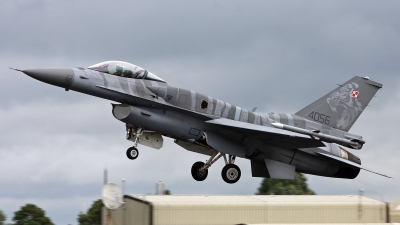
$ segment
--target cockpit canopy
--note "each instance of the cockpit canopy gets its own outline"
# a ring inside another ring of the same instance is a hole
[[[141,79],[152,80],[165,83],[165,81],[150,72],[147,71],[142,68],[132,64],[126,62],[118,61],[108,61],[96,64],[89,67],[88,68],[96,71],[110,74],[114,75],[128,78]]]

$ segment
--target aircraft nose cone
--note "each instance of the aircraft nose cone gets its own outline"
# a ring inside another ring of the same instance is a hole
[[[49,68],[45,69],[33,69],[23,70],[22,72],[33,78],[46,83],[64,88],[69,89],[69,88],[72,84],[74,80],[74,72],[72,69],[64,68]]]

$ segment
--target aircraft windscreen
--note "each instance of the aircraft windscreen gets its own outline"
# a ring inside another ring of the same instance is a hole
[[[123,77],[129,78],[140,79],[144,79],[157,81],[166,83],[165,82],[165,81],[153,74],[147,71],[142,68],[132,64],[124,62],[118,61],[106,61],[108,62],[104,62],[93,65],[87,68],[97,71]]]

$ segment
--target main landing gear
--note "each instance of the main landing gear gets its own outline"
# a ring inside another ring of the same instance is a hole
[[[236,182],[240,179],[241,173],[240,168],[236,165],[234,164],[235,158],[235,156],[229,155],[228,159],[227,159],[225,154],[223,153],[218,153],[216,150],[213,155],[211,155],[210,159],[205,163],[199,161],[199,162],[194,163],[191,169],[192,177],[197,181],[202,181],[206,179],[208,174],[208,168],[210,168],[212,164],[216,162],[219,158],[223,157],[226,164],[222,170],[221,175],[224,181],[231,184]]]
[[[126,137],[128,140],[134,137],[134,146],[131,147],[127,149],[126,154],[129,159],[132,160],[136,159],[139,155],[139,152],[137,148],[139,139],[140,137],[143,133],[143,129],[139,127],[135,129],[129,127],[128,129],[127,127],[127,132]]]

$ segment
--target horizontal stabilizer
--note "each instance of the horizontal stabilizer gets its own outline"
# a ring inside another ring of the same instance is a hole
[[[373,171],[363,167],[359,164],[353,162],[339,157],[334,155],[329,154],[322,152],[316,152],[321,155],[335,160],[353,166],[367,171],[373,173],[389,178],[393,178],[389,176],[376,172]]]

